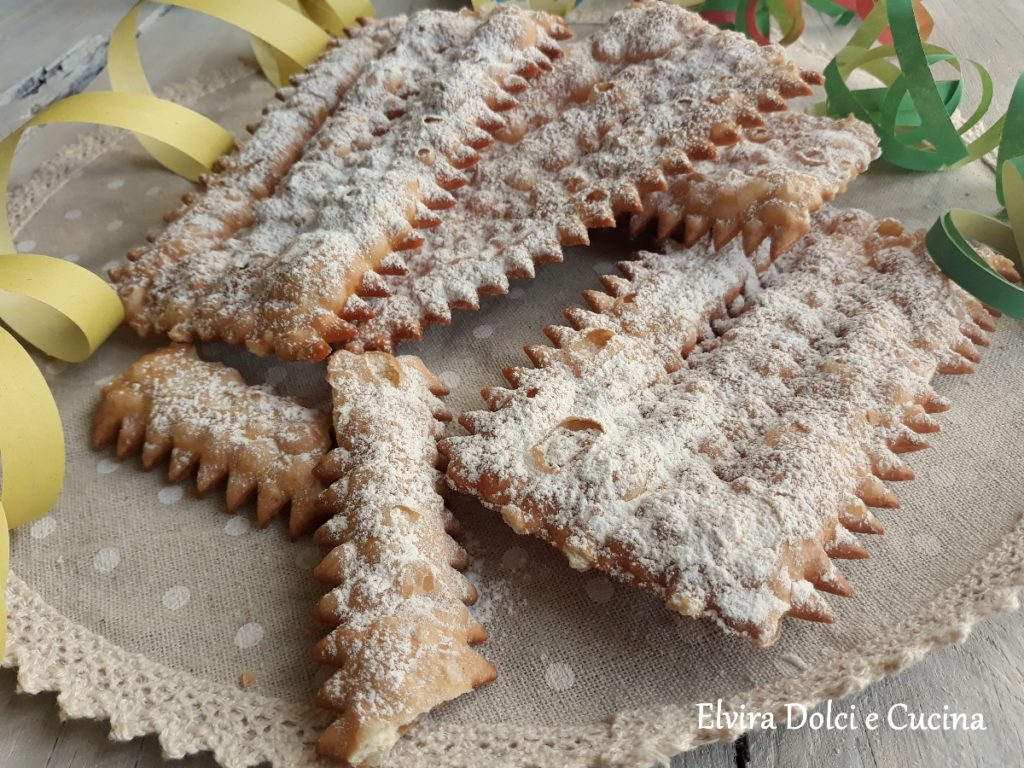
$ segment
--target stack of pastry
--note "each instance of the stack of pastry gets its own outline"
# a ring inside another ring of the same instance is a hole
[[[626,8],[593,36],[563,53],[557,41],[569,34],[560,20],[507,8],[486,16],[423,11],[405,24],[370,25],[356,33],[364,68],[315,133],[299,132],[298,145],[282,152],[275,117],[316,96],[306,89],[321,80],[308,75],[256,129],[251,140],[208,181],[208,191],[188,200],[169,227],[112,274],[132,326],[141,333],[165,333],[178,342],[219,339],[290,359],[323,359],[335,343],[348,341],[351,349],[388,348],[397,340],[419,336],[424,323],[449,321],[451,307],[475,308],[479,295],[507,290],[507,276],[530,277],[535,262],[560,260],[562,246],[587,242],[587,229],[614,226],[619,215],[680,221],[692,239],[712,229],[719,247],[740,233],[750,250],[766,237],[781,251],[806,229],[808,212],[839,191],[872,160],[876,144],[870,130],[858,123],[773,114],[786,108],[784,99],[808,94],[817,77],[792,65],[777,47],[760,48],[739,35],[724,33],[677,7],[651,0]],[[257,161],[267,143],[282,158],[269,169]],[[254,185],[263,200],[221,207],[222,197],[252,198]],[[345,44],[324,57],[333,68]],[[298,157],[283,175],[284,159]],[[823,140],[836,149],[823,155]]]
[[[442,500],[442,455],[448,456],[447,483],[498,511],[516,531],[548,539],[579,569],[595,568],[662,596],[675,612],[708,618],[762,646],[777,638],[783,616],[832,621],[823,592],[851,593],[831,559],[866,555],[854,534],[882,532],[872,508],[896,506],[884,482],[913,476],[896,454],[918,450],[945,404],[928,386],[933,373],[967,373],[994,326],[986,310],[943,278],[927,259],[920,232],[825,205],[878,155],[874,134],[862,123],[786,112],[786,99],[806,94],[819,77],[795,67],[776,46],[760,47],[671,4],[641,0],[630,5],[589,38],[573,44],[561,19],[508,7],[481,13],[430,12],[361,25],[284,90],[242,144],[113,276],[133,329],[184,343],[216,339],[284,359],[324,360],[333,394],[333,416],[244,383],[237,374],[181,345],[145,357],[105,389],[94,437],[98,446],[116,438],[119,456],[140,448],[147,468],[170,452],[172,481],[197,470],[200,492],[227,476],[228,507],[234,510],[255,492],[261,525],[290,503],[293,535],[313,530],[327,552],[315,575],[330,587],[314,614],[331,627],[313,654],[335,670],[316,700],[338,716],[318,743],[321,754],[356,765],[377,765],[420,714],[495,678],[495,669],[471,646],[487,636],[468,611],[476,591],[457,571],[468,558],[451,537],[457,526]],[[588,239],[588,230],[616,226],[658,247],[629,261],[559,327],[547,330],[555,345],[526,350],[536,367],[505,370],[510,387],[484,390],[489,410],[462,415],[468,435],[446,433],[443,387],[417,359],[390,355],[395,344],[470,308]]]

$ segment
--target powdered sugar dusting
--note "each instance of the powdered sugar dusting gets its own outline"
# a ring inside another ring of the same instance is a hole
[[[695,162],[693,173],[674,178],[666,191],[654,191],[644,196],[643,211],[631,216],[630,227],[634,235],[655,220],[658,240],[674,235],[691,245],[710,231],[719,249],[735,236],[742,236],[745,251],[752,254],[764,239],[769,238],[777,255],[810,229],[810,214],[846,189],[847,184],[879,156],[878,138],[869,125],[851,117],[839,120],[811,116],[802,112],[782,112],[765,115],[763,125],[745,128],[742,141],[721,150],[716,158]]]
[[[683,198],[701,214],[721,208],[720,217],[731,222],[742,199],[755,208],[754,220],[767,219],[760,237],[787,237],[786,222],[806,220],[807,210],[833,194],[870,161],[877,140],[866,126],[805,117],[787,120],[769,115],[769,127],[751,135],[761,142],[755,150],[720,149],[720,158],[698,162],[699,172],[689,174],[691,161],[716,154],[715,143],[726,145],[739,138],[740,125],[759,123],[758,108],[778,108],[783,98],[805,91],[799,70],[776,49],[762,49],[740,36],[724,33],[681,8],[658,2],[636,4],[617,14],[592,39],[575,46],[523,95],[521,142],[497,147],[475,170],[474,184],[455,194],[456,206],[418,249],[409,253],[402,276],[369,275],[362,289],[370,298],[350,300],[349,317],[373,316],[359,325],[352,349],[392,347],[395,340],[419,336],[425,323],[450,321],[451,308],[476,309],[480,296],[508,291],[508,277],[532,277],[535,263],[561,260],[561,246],[588,242],[587,229],[614,226],[618,214],[647,210],[666,216],[669,202],[654,196],[669,184],[665,176],[681,179],[663,193],[669,201]],[[839,138],[826,163],[815,157],[813,174],[809,152],[778,150],[796,129],[824,139]],[[709,194],[712,200],[697,207],[697,198]],[[746,162],[753,177],[740,178]]]
[[[337,627],[316,648],[319,661],[342,668],[321,689],[320,700],[343,716],[321,738],[320,752],[360,765],[369,753],[386,752],[404,727],[425,712],[493,678],[493,667],[468,646],[487,636],[465,606],[476,599],[476,590],[454,567],[465,565],[466,555],[447,534],[454,524],[437,489],[442,480],[436,443],[448,413],[436,395],[445,389],[417,358],[371,353],[360,356],[340,351],[330,358],[329,380],[334,392],[334,415],[338,446],[324,462],[320,472],[333,481],[321,500],[334,516],[317,533],[318,542],[334,547],[316,570],[317,578],[333,586],[316,609],[319,618]]]
[[[659,239],[678,233],[691,244],[710,231],[719,247],[741,234],[745,250],[751,252],[767,237],[779,251],[810,228],[810,212],[842,191],[850,179],[866,168],[877,152],[877,139],[869,127],[855,120],[837,121],[789,112],[764,115],[765,126],[745,130],[742,142],[719,149],[715,159],[695,162],[693,172],[672,177],[667,191],[651,191],[641,196],[643,211],[633,215],[629,223],[634,236],[655,221]],[[401,339],[420,336],[426,324],[451,321],[451,309],[477,309],[480,296],[508,291],[506,252],[487,241],[501,224],[480,224],[481,209],[470,224],[470,214],[487,201],[492,212],[501,193],[511,194],[502,179],[486,174],[490,162],[478,170],[472,198],[456,193],[461,205],[429,234],[423,248],[408,255],[406,275],[373,275],[371,292],[388,294],[379,298],[355,299],[370,319],[359,324],[352,348],[390,348]],[[512,268],[512,276],[531,277],[533,263]],[[553,74],[541,78],[531,93],[545,92]],[[524,225],[511,216],[507,228]],[[534,253],[533,262],[547,259]],[[494,158],[499,161],[504,153],[499,149]]]
[[[270,195],[303,151],[304,145],[335,111],[363,68],[392,44],[407,22],[404,17],[395,17],[350,32],[350,39],[330,47],[314,65],[293,79],[293,85],[279,90],[250,138],[233,153],[217,161],[217,172],[204,178],[206,189],[201,195],[186,195],[186,204],[168,216],[169,225],[156,235],[152,245],[137,248],[128,255],[136,264],[115,271],[115,277],[132,325],[143,335],[159,328],[152,310],[142,305],[155,300],[147,294],[166,290],[165,284],[182,278],[179,269],[187,269],[187,255],[221,246],[229,236],[252,223],[257,201]]]
[[[914,429],[931,429],[930,411],[940,407],[927,383],[936,371],[966,370],[974,349],[965,332],[982,341],[990,321],[980,305],[942,277],[924,252],[922,233],[908,234],[896,222],[872,220],[867,214],[826,209],[815,216],[811,232],[753,284],[737,243],[715,257],[711,244],[665,256],[643,254],[630,288],[637,300],[628,310],[615,303],[608,322],[552,332],[561,349],[530,351],[539,368],[513,371],[514,389],[488,392],[492,412],[467,413],[462,422],[476,435],[448,438],[449,480],[458,490],[475,492],[517,530],[553,540],[577,568],[595,568],[663,595],[672,609],[687,615],[708,617],[762,645],[776,639],[783,614],[828,621],[828,606],[807,588],[846,594],[847,586],[828,556],[847,556],[858,543],[844,528],[866,530],[866,506],[892,506],[896,500],[880,480],[910,476],[893,452],[920,447]],[[698,344],[684,361],[663,352],[660,344],[691,341],[710,318],[695,309],[721,306],[723,286],[745,285],[727,316],[715,322],[715,335]],[[672,297],[662,289],[669,280],[695,283],[671,334],[648,334],[644,314],[665,318]],[[706,269],[712,258],[726,259],[718,272]],[[683,363],[677,371],[666,373],[666,362]]]
[[[148,324],[178,340],[221,338],[263,354],[274,352],[285,358],[321,359],[330,352],[329,342],[350,336],[351,328],[338,315],[365,270],[375,267],[390,250],[413,247],[423,238],[416,230],[437,224],[435,209],[449,205],[449,189],[470,181],[462,170],[474,164],[492,140],[491,133],[508,125],[501,112],[517,104],[506,89],[508,77],[533,76],[560,51],[547,29],[560,34],[565,26],[551,17],[505,8],[484,16],[427,10],[415,15],[398,35],[395,46],[365,67],[336,112],[323,125],[270,197],[257,203],[251,224],[217,247],[183,254],[174,271],[156,270],[139,285],[132,267],[114,274],[131,315],[144,314]]]
[[[290,528],[294,536],[310,530],[320,519],[315,503],[322,486],[314,476],[314,469],[331,445],[329,419],[325,413],[304,406],[294,399],[277,396],[270,387],[248,386],[237,372],[223,365],[201,361],[192,346],[167,347],[144,357],[104,387],[101,405],[95,422],[93,439],[98,448],[116,438],[118,455],[122,457],[141,449],[144,466],[151,467],[170,453],[169,479],[177,481],[196,471],[198,488],[201,494],[227,476],[227,506],[233,511],[255,494],[258,521],[264,525],[290,503]]]
[[[663,254],[643,253],[637,261],[621,262],[618,266],[628,279],[612,276],[601,278],[608,292],[588,291],[583,294],[592,309],[573,308],[566,311],[567,318],[575,329],[605,328],[626,335],[647,340],[668,370],[676,370],[696,344],[713,336],[712,322],[725,316],[729,305],[743,292],[753,293],[758,285],[755,267],[738,248],[730,248],[718,254],[711,249],[699,249],[687,256],[686,269],[680,269],[678,253]]]

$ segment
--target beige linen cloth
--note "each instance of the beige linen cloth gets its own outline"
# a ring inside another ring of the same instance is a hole
[[[596,575],[572,572],[560,554],[538,541],[517,537],[494,515],[467,501],[457,508],[474,561],[469,575],[481,590],[476,615],[492,633],[483,650],[500,671],[497,682],[430,715],[398,744],[392,765],[586,766],[596,763],[643,768],[704,741],[737,734],[696,734],[696,703],[723,698],[759,711],[851,692],[916,660],[934,644],[962,639],[977,617],[1014,606],[1016,587],[1023,581],[1019,436],[1024,430],[1024,336],[1018,323],[1006,319],[975,376],[940,378],[937,391],[954,402],[929,450],[909,457],[918,480],[896,486],[903,508],[882,513],[887,535],[864,538],[872,559],[840,564],[857,592],[853,599],[830,599],[839,616],[832,627],[789,620],[778,645],[759,651],[704,624],[674,616],[651,597]],[[86,364],[72,366],[39,357],[65,421],[68,475],[60,501],[48,516],[13,534],[8,665],[19,667],[19,684],[28,691],[55,690],[65,715],[109,719],[118,740],[155,732],[171,758],[206,749],[231,768],[268,761],[285,767],[310,764],[317,730],[327,719],[308,705],[320,677],[308,654],[318,635],[309,614],[321,591],[310,576],[319,552],[309,541],[289,542],[280,521],[263,531],[253,528],[249,511],[227,516],[221,494],[195,499],[191,482],[167,486],[163,467],[145,474],[135,458],[122,462],[88,447],[90,425],[102,383],[163,342],[139,339],[123,328]],[[15,194],[12,209],[22,250],[42,250],[103,272],[160,220],[189,185],[154,166],[130,138],[101,130],[66,147]],[[524,362],[522,344],[543,340],[540,332],[630,250],[622,236],[600,235],[591,249],[572,249],[565,264],[542,267],[535,281],[514,283],[510,296],[486,300],[478,313],[459,313],[452,326],[431,328],[425,341],[402,349],[419,355],[451,386],[454,410],[480,407],[479,388],[499,382],[501,366]],[[879,164],[842,201],[924,227],[951,204],[993,208],[993,175],[982,164],[934,177],[899,172]],[[177,95],[236,129],[253,118],[271,89],[241,64],[178,89]],[[324,364],[287,364],[213,344],[203,353],[237,366],[250,382],[268,382],[317,402],[325,399]],[[255,685],[241,689],[241,674],[255,675]]]

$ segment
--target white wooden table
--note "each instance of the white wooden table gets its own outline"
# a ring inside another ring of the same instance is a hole
[[[774,768],[816,768],[823,766],[924,768],[1024,765],[1024,613],[1019,612],[983,622],[964,644],[940,649],[906,672],[872,686],[850,700],[860,710],[883,711],[896,702],[906,702],[913,711],[933,711],[945,704],[958,711],[982,711],[987,732],[897,732],[884,728],[873,732],[773,731],[769,735],[753,734],[737,743],[708,746],[674,759],[672,768]],[[34,107],[106,80],[101,73],[106,36],[134,0],[50,0],[46,3],[0,0],[0,137],[19,125]],[[107,724],[90,721],[60,722],[54,694],[18,695],[13,671],[0,671],[0,765],[4,768],[139,768],[165,765],[155,736],[124,743],[109,742]],[[1023,66],[1024,4],[1019,2],[926,0],[940,31],[936,40],[986,63],[1002,90],[996,102],[1004,109],[1009,90]],[[179,80],[207,67],[217,65],[244,48],[244,37],[215,23],[182,11],[146,11],[153,17],[143,22],[144,59],[155,83]],[[66,138],[61,129],[49,129],[30,139],[15,168],[24,172]],[[418,0],[376,0],[379,13],[388,15],[429,3]],[[212,768],[216,763],[206,754],[176,763],[189,768]],[[831,31],[830,49],[840,48],[850,31]],[[189,57],[171,41],[190,39]],[[194,57],[204,41],[219,41],[206,53]]]

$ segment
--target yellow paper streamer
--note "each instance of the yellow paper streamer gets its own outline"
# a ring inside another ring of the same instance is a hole
[[[252,36],[250,43],[258,64],[265,77],[276,87],[281,87],[288,79],[292,75],[297,73],[298,69],[293,61],[280,51],[256,36]],[[299,0],[276,0],[300,13],[304,12]]]
[[[243,4],[233,0],[140,0],[122,20],[112,36],[108,54],[108,67],[112,88],[116,91],[153,93],[142,67],[135,34],[139,9],[146,1],[189,9],[220,19],[252,34],[254,52],[265,75],[277,88],[285,85],[289,77],[299,72],[321,54],[332,35],[340,35],[345,28],[354,25],[359,17],[375,15],[371,0],[247,0]]]
[[[341,35],[345,29],[353,26],[360,17],[372,18],[375,14],[371,0],[301,0],[301,8],[313,21],[330,34],[337,37]]]
[[[108,73],[112,89],[118,93],[153,95],[152,89],[143,69],[137,43],[136,32],[139,9],[146,2],[155,2],[194,10],[231,23],[273,46],[273,56],[268,51],[267,60],[259,63],[273,66],[268,75],[276,85],[317,58],[329,42],[329,36],[313,22],[280,0],[246,0],[245,4],[231,0],[140,0],[125,16],[113,31],[108,51]],[[162,143],[153,141],[144,134],[136,137],[156,160],[170,170],[191,180],[196,180],[203,169],[184,161],[180,153]],[[231,133],[209,120],[210,125],[205,132],[186,139],[191,146],[222,154],[233,145]]]
[[[294,10],[305,14],[322,29],[334,36],[340,36],[345,30],[356,24],[358,18],[375,16],[371,0],[349,0],[343,3],[339,0],[278,0]],[[258,37],[253,36],[251,42],[253,52],[261,69],[269,81],[277,86],[283,85],[294,71],[290,65],[290,60],[277,49]]]
[[[17,254],[6,213],[9,172],[20,139],[29,127],[61,123],[84,123],[124,128],[148,137],[179,164],[196,169],[208,168],[225,147],[215,141],[220,129],[215,124],[187,108],[144,94],[87,93],[69,97],[40,112],[0,143],[0,320],[25,341],[54,357],[70,362],[86,360],[120,323],[124,312],[119,298],[102,279],[76,264],[38,254]],[[61,489],[65,461],[63,433],[57,408],[45,380],[27,352],[12,334],[0,327],[0,460],[3,470],[3,485],[0,497],[0,580],[6,580],[9,557],[6,529],[40,518],[53,505]],[[0,592],[0,610],[4,609]]]
[[[85,269],[71,263],[38,254],[16,254],[6,212],[7,186],[11,164],[20,138],[30,126],[76,122],[119,127],[145,134],[197,167],[208,167],[220,152],[206,145],[205,139],[211,121],[185,108],[153,97],[136,94],[89,93],[68,98],[39,113],[0,143],[0,321],[28,342],[52,356],[74,363],[86,359],[119,324],[124,314],[119,298],[102,279]],[[0,511],[9,526],[24,524],[44,513],[58,497],[63,471],[63,438],[55,405],[44,381],[27,354],[7,331],[0,331],[0,456],[4,469]]]
[[[151,2],[189,9],[225,21],[250,33],[254,53],[263,72],[275,87],[281,87],[294,75],[318,58],[330,40],[330,34],[340,34],[344,28],[353,25],[358,17],[374,15],[371,0],[303,0],[247,0],[243,4],[233,0],[141,0],[122,18],[111,36],[107,64],[112,89],[117,92],[154,95],[142,66],[136,35],[139,10],[144,3]],[[177,174],[194,181],[202,170],[189,163],[174,149],[137,133],[136,138],[159,163]],[[231,146],[232,139],[229,132],[211,121],[205,135],[195,135],[195,142],[221,154]]]

